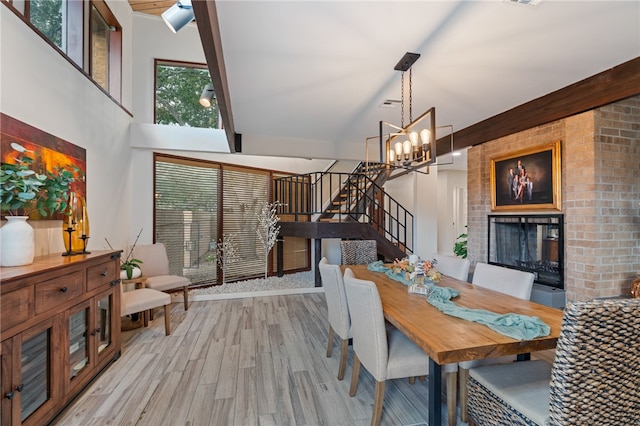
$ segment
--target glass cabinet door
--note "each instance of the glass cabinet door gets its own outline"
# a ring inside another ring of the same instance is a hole
[[[90,347],[88,343],[89,317],[89,306],[82,308],[76,312],[72,312],[69,317],[69,379],[73,379],[80,374],[82,370],[88,366],[90,353],[89,354]]]
[[[41,408],[45,411],[52,403],[53,374],[52,367],[53,358],[52,347],[53,322],[48,321],[17,337],[20,344],[20,377],[14,378],[15,396],[19,395],[20,415],[20,421],[23,422]]]
[[[97,343],[98,357],[99,357],[112,346],[112,339],[113,291],[103,296],[99,297],[98,301],[96,337],[97,339]]]

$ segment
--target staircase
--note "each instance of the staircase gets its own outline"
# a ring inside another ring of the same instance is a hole
[[[413,237],[413,215],[381,188],[390,176],[387,165],[379,163],[360,163],[351,173],[337,173],[329,171],[282,177],[275,180],[274,199],[283,204],[278,211],[281,236],[301,237],[315,240],[316,265],[321,257],[321,239],[326,238],[355,239],[376,239],[379,256],[389,261],[398,258],[402,258],[412,253]],[[315,282],[319,284],[319,273]]]

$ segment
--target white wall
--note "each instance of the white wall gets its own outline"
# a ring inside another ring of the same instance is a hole
[[[86,149],[87,157],[87,203],[91,226],[89,249],[103,249],[105,236],[116,247],[125,245],[129,234],[130,208],[128,195],[131,187],[129,176],[128,129],[131,118],[128,112],[110,99],[91,81],[21,21],[19,17],[3,5],[0,9],[0,61],[1,65],[0,86],[0,110],[7,115]],[[131,92],[130,70],[131,66],[131,29],[130,10],[127,2],[109,2],[109,5],[123,27],[123,78],[122,97],[125,108],[130,108]],[[64,251],[60,221],[35,221],[36,225],[36,256]]]
[[[438,172],[438,243],[437,248],[439,253],[453,255],[453,248],[456,238],[461,233],[458,229],[466,225],[466,223],[456,224],[456,220],[454,208],[455,189],[458,187],[466,191],[467,185],[467,175],[466,171],[452,170],[443,170]]]

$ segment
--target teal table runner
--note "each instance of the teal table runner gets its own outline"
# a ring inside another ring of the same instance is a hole
[[[429,303],[444,313],[452,316],[486,325],[494,331],[518,340],[528,340],[549,335],[550,327],[537,317],[515,314],[499,314],[481,309],[474,309],[457,306],[451,299],[460,295],[457,290],[446,287],[434,286],[433,290],[427,298]],[[413,283],[404,278],[404,274],[396,274],[389,268],[385,267],[382,261],[377,261],[367,265],[370,271],[385,273],[390,278],[408,285]]]

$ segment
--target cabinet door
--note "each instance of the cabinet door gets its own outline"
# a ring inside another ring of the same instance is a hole
[[[97,364],[100,365],[108,359],[111,359],[115,349],[115,337],[117,332],[119,332],[119,312],[115,312],[116,304],[116,290],[119,291],[118,287],[112,287],[111,289],[100,294],[94,298],[94,305],[95,309],[94,320],[95,325],[92,332],[95,342],[97,360]]]
[[[66,349],[65,370],[65,383],[67,387],[65,394],[69,392],[76,384],[81,385],[85,382],[85,376],[88,381],[94,365],[94,361],[91,354],[90,328],[91,310],[91,300],[88,300],[75,306],[67,311],[64,316],[64,320],[66,323],[65,331],[67,335],[64,340]]]
[[[3,343],[3,382],[5,378],[5,371],[9,377],[6,390],[3,383],[3,425],[6,416],[12,418],[10,424],[16,425],[20,424],[31,425],[39,424],[50,414],[59,398],[59,370],[55,363],[59,352],[53,337],[59,334],[59,325],[54,319],[50,319],[14,337]],[[11,352],[11,360],[5,357],[5,349]],[[10,414],[4,413],[5,409],[9,409]]]

